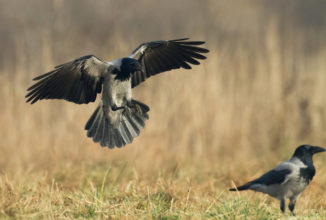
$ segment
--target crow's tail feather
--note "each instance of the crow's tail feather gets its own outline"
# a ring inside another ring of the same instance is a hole
[[[236,188],[230,188],[229,191],[237,191],[248,190],[250,186],[250,185],[248,182],[247,184],[240,186]]]
[[[101,146],[107,146],[110,148],[121,147],[132,142],[134,137],[138,136],[141,130],[145,126],[145,122],[148,118],[149,107],[141,102],[132,99],[131,103],[131,107],[126,106],[125,109],[114,112],[115,116],[114,121],[110,120],[108,116],[105,111],[105,108],[101,102],[89,119],[84,128],[87,130],[87,136],[92,137],[94,142],[100,142]]]

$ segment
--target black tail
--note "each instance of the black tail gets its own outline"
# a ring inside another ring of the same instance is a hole
[[[148,118],[149,107],[141,102],[134,100],[131,101],[132,107],[125,106],[125,109],[114,111],[103,106],[102,101],[98,106],[84,127],[87,131],[87,136],[92,137],[94,142],[100,142],[101,146],[107,146],[110,148],[121,147],[132,142],[134,138],[138,136],[141,130],[145,126],[145,122]]]
[[[250,183],[247,183],[247,184],[240,186],[236,188],[230,188],[229,191],[237,191],[248,190],[250,186]]]

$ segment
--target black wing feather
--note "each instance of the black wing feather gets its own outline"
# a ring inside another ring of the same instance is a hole
[[[274,184],[282,184],[285,180],[288,174],[289,175],[292,171],[289,169],[283,169],[281,170],[272,170],[266,173],[260,177],[256,179],[238,187],[229,189],[230,191],[234,191],[249,190],[252,185],[259,184],[266,185],[266,186]]]
[[[70,62],[56,66],[54,70],[34,78],[33,80],[37,82],[26,90],[29,92],[26,94],[27,102],[31,102],[31,104],[43,99],[64,99],[79,104],[93,102],[96,100],[97,93],[100,93],[102,89],[103,76],[110,64],[104,62],[92,55],[87,55]]]
[[[155,41],[142,44],[133,51],[130,57],[136,59],[140,62],[143,67],[145,74],[139,71],[132,75],[132,87],[136,86],[151,76],[156,75],[156,74],[174,69],[182,68],[187,69],[191,69],[190,64],[197,65],[201,63],[197,60],[202,60],[207,58],[201,54],[210,52],[208,50],[199,46],[205,43],[204,41],[186,41],[190,38],[182,38],[184,39],[179,39],[167,41]]]
[[[286,178],[286,176],[292,172],[290,169],[284,169],[280,170],[272,170],[263,175],[255,180],[251,181],[251,184],[262,184],[266,185],[279,184],[283,183]]]

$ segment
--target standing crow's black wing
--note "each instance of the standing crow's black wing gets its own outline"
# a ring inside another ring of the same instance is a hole
[[[141,44],[140,46],[133,51],[130,57],[136,59],[140,62],[143,67],[144,71],[142,72],[138,71],[132,75],[132,88],[144,81],[151,76],[162,72],[180,68],[191,69],[191,67],[189,64],[199,65],[199,61],[207,58],[201,54],[209,52],[209,50],[197,46],[206,43],[202,41],[185,41],[189,39],[187,38],[182,39],[179,39],[167,41],[155,41]]]
[[[274,169],[266,173],[260,177],[256,179],[238,187],[229,189],[230,191],[234,191],[238,190],[238,191],[250,189],[253,187],[257,186],[256,184],[260,185],[264,185],[266,186],[274,184],[281,184],[285,181],[287,176],[292,172],[290,169],[283,169],[277,170],[279,169]]]
[[[103,77],[109,66],[109,64],[104,62],[92,55],[88,55],[77,59],[71,62],[57,66],[53,71],[46,73],[35,78],[32,80],[39,81],[27,89],[28,93],[25,97],[27,98],[27,102],[35,103],[36,101],[44,99],[64,99],[78,104],[94,102],[98,93],[101,93]]]
[[[285,180],[287,176],[288,175],[292,172],[290,169],[286,169],[278,170],[273,169],[260,177],[252,181],[251,180],[251,184],[262,184],[267,185],[278,184],[282,184]]]

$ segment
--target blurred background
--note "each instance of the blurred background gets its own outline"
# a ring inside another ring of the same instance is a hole
[[[289,0],[264,1],[260,0],[238,1],[209,0],[205,1],[190,0],[140,1],[89,0],[36,0],[32,1],[0,0],[0,126],[0,173],[9,175],[21,172],[46,172],[52,178],[59,178],[66,175],[71,185],[82,170],[102,165],[119,166],[126,164],[145,177],[162,170],[180,170],[188,175],[204,173],[210,173],[217,179],[225,180],[225,186],[230,185],[231,180],[245,180],[254,175],[253,168],[260,172],[270,168],[282,160],[290,157],[297,146],[306,143],[326,147],[326,5],[324,1]],[[97,101],[88,105],[78,105],[60,100],[45,100],[32,105],[25,103],[26,90],[35,76],[52,70],[55,66],[87,54],[93,54],[105,60],[110,60],[129,55],[140,43],[154,40],[183,38],[188,36],[193,40],[206,41],[205,47],[209,49],[208,59],[190,71],[176,70],[153,77],[133,90],[134,97],[151,107],[150,117],[140,135],[133,143],[121,149],[102,148],[86,136],[84,125],[97,105]],[[326,165],[325,159],[320,158],[317,163]]]

